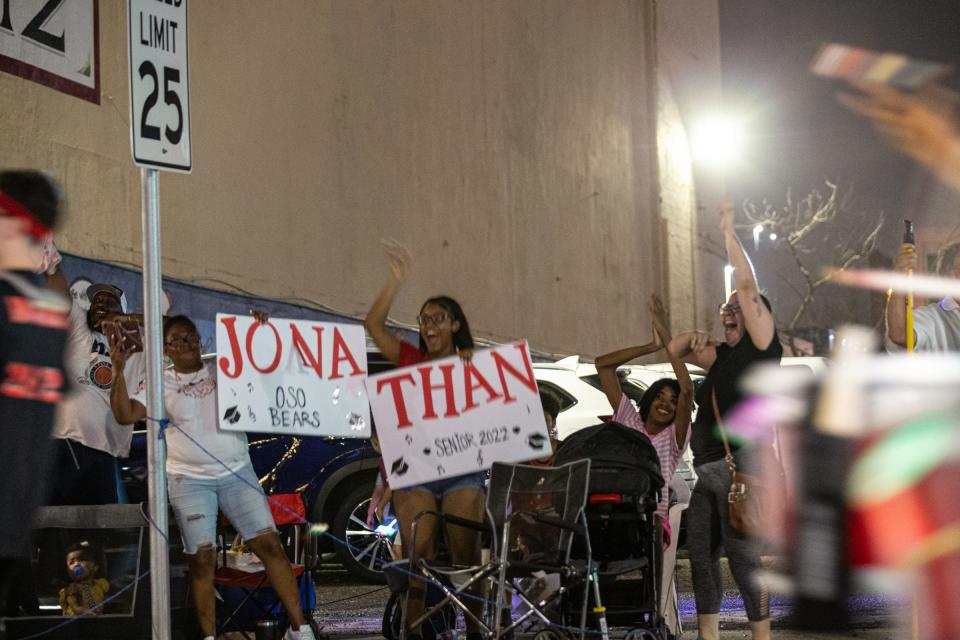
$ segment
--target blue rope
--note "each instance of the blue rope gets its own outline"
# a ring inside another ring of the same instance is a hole
[[[154,422],[158,424],[159,433],[158,434],[158,439],[162,441],[165,437],[166,430],[171,424],[170,420],[165,418],[160,418],[160,419],[147,416],[146,420]]]

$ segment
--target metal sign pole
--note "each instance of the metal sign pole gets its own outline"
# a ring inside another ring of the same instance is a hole
[[[150,532],[150,555],[151,617],[154,640],[170,640],[170,624],[167,489],[165,479],[166,450],[160,420],[164,418],[163,397],[160,247],[159,212],[159,177],[157,169],[141,168],[142,189],[143,277],[146,371],[148,449],[148,487],[150,502],[150,512],[153,523]]]

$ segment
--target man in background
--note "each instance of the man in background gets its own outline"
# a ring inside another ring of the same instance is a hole
[[[960,303],[952,298],[946,297],[939,301],[916,308],[913,312],[915,350],[933,352],[960,351]],[[888,299],[886,307],[886,345],[889,351],[895,351],[906,347],[907,340],[906,325],[906,298],[902,292],[893,292]],[[913,244],[903,244],[895,260],[895,268],[900,271],[912,270],[916,272],[919,266],[918,255]],[[955,245],[946,252],[944,262],[947,266],[943,274],[955,278],[960,278],[960,245]]]

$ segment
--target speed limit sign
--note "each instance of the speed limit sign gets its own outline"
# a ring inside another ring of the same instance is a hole
[[[187,0],[128,0],[129,65],[130,77],[132,154],[135,164],[151,168],[190,173],[192,168],[189,105]]]

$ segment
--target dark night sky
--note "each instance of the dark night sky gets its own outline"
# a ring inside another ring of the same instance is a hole
[[[788,187],[797,195],[823,185],[824,177],[854,188],[856,208],[886,211],[887,219],[880,248],[888,256],[895,250],[902,234],[901,218],[912,217],[918,225],[960,221],[956,198],[936,199],[929,192],[940,189],[935,180],[885,144],[868,124],[839,105],[834,95],[844,87],[840,82],[811,76],[807,67],[822,42],[837,42],[950,63],[960,70],[960,1],[916,0],[720,0],[723,83],[725,102],[745,115],[751,130],[745,162],[727,175],[728,187],[736,197],[782,202]],[[959,70],[948,79],[949,84],[958,87]],[[758,256],[759,269],[764,257]]]
[[[826,176],[854,186],[860,205],[883,209],[899,219],[902,210],[912,208],[916,189],[926,182],[923,174],[879,139],[868,125],[836,103],[835,93],[843,88],[840,82],[814,77],[806,70],[820,43],[833,41],[956,64],[960,61],[960,2],[883,0],[720,0],[724,92],[726,100],[746,111],[753,125],[748,166],[729,177],[731,188],[741,196],[781,198],[788,186],[799,192],[821,184]],[[955,84],[958,73],[949,79]]]

